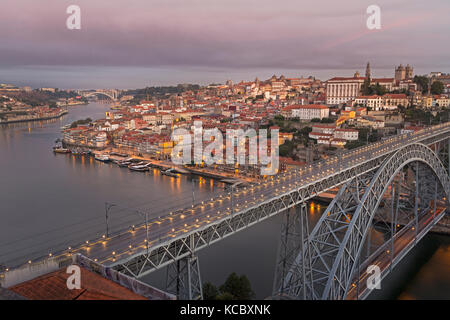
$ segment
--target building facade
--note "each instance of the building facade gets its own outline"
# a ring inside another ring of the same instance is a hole
[[[354,77],[336,77],[328,80],[326,84],[326,103],[330,105],[345,103],[355,98],[360,95],[361,89],[364,83],[365,79],[364,77],[360,77],[356,73]]]

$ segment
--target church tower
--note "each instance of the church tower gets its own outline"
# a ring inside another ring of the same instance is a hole
[[[371,77],[371,71],[370,64],[368,61],[366,68],[366,75],[365,73],[366,78],[370,81]]]
[[[412,79],[413,77],[413,68],[408,64],[405,69],[405,78],[408,79]]]

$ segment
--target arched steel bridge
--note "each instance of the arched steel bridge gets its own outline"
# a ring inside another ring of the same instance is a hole
[[[112,89],[110,90],[101,90],[91,91],[81,92],[81,94],[83,97],[87,97],[97,95],[103,95],[115,101],[118,97],[119,95],[119,91],[117,90]]]
[[[370,293],[366,281],[369,276],[366,271],[368,265],[379,266],[383,278],[446,213],[448,195],[450,188],[448,169],[450,165],[450,122],[411,133],[394,136],[382,141],[348,151],[299,169],[290,171],[254,185],[234,192],[229,192],[191,207],[168,213],[110,237],[102,237],[95,241],[56,254],[50,259],[57,259],[79,253],[99,263],[138,278],[164,267],[168,267],[167,290],[176,294],[180,299],[197,299],[202,297],[201,283],[197,251],[279,213],[285,214],[274,282],[274,297],[304,299],[363,299]],[[310,233],[306,215],[306,205],[309,200],[326,191],[337,187],[341,189]],[[380,244],[373,240],[374,226],[384,235]]]

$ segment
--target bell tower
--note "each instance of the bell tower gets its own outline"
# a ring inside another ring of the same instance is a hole
[[[370,81],[371,77],[371,71],[370,64],[368,61],[366,68],[366,75],[365,73],[366,78]]]

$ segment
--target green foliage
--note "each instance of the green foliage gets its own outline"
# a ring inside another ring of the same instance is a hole
[[[438,81],[434,81],[431,86],[431,93],[435,95],[439,95],[443,93],[444,89],[444,86],[442,82]]]
[[[310,120],[312,121],[311,122],[317,123],[321,121],[321,119],[319,118],[314,118]]]
[[[370,85],[366,91],[365,95],[374,95],[372,94],[381,95],[379,96],[386,94],[387,91],[385,87],[380,85],[381,84],[377,83],[374,85]]]
[[[426,93],[428,90],[428,85],[429,81],[427,77],[425,76],[421,76],[416,75],[413,79],[413,82],[417,84],[422,91],[422,93]]]
[[[73,122],[70,126],[70,128],[74,128],[78,126],[78,125],[82,125],[87,124],[93,121],[92,120],[91,118],[87,118],[83,120],[83,119],[78,120]]]
[[[295,145],[293,141],[286,140],[284,144],[279,147],[279,155],[283,157],[292,157]]]
[[[122,95],[134,95],[134,99],[131,101],[136,103],[142,100],[147,98],[147,95],[151,97],[153,96],[157,97],[161,97],[167,95],[179,94],[188,91],[196,91],[200,89],[200,86],[196,84],[180,84],[176,86],[173,86],[147,87],[142,89],[138,89],[128,90],[122,93]]]
[[[205,300],[249,300],[255,295],[251,288],[250,282],[245,275],[238,276],[237,274],[233,272],[228,277],[223,285],[221,285],[219,289],[215,286],[209,282],[205,282],[203,286],[203,295]]]
[[[27,91],[21,91],[8,93],[7,95],[21,102],[34,107],[37,106],[47,105],[47,103],[51,107],[56,107],[56,100],[63,98],[75,98],[78,94],[73,91],[68,92],[64,91],[57,91],[55,92],[34,90],[29,92]]]
[[[348,149],[352,149],[357,148],[361,146],[365,145],[365,143],[359,140],[355,140],[357,141],[348,141],[345,146]]]
[[[216,296],[215,300],[236,300],[236,299],[231,293],[225,292],[223,293],[222,293]]]
[[[205,282],[203,285],[203,296],[204,300],[212,300],[217,299],[217,297],[219,294],[219,292],[216,286],[209,282]]]
[[[362,88],[362,93],[363,95],[367,95],[371,94],[369,92],[370,88],[369,90],[370,84],[370,79],[367,79],[367,77],[364,81]]]
[[[238,276],[237,274],[233,272],[228,277],[223,285],[219,289],[221,293],[228,293],[232,295],[236,300],[248,300],[250,299],[255,295],[251,288],[250,282],[245,275]]]
[[[308,136],[311,131],[312,133],[312,127],[304,127],[298,131],[303,135],[304,135]]]
[[[35,91],[27,92],[23,91],[19,91],[17,92],[13,92],[6,94],[9,96],[17,100],[18,101],[34,107],[37,106],[41,106],[47,104],[51,98],[50,95],[46,92]]]
[[[369,128],[359,128],[358,131],[358,142],[360,142],[362,144],[366,144],[368,140],[368,142],[374,142],[378,140],[376,133],[371,132]],[[348,148],[349,143],[347,143],[346,146]]]
[[[56,91],[54,92],[45,92],[50,98],[55,99],[60,99],[67,98],[65,99],[71,98],[75,98],[79,94],[74,91],[65,92],[67,91],[61,91],[56,88]]]
[[[406,109],[405,114],[405,121],[416,122],[427,124],[439,123],[440,119],[448,119],[448,110],[444,110],[438,113],[435,118],[430,111],[415,107],[411,107]]]
[[[319,122],[324,123],[334,123],[334,120],[330,118],[324,118]]]

